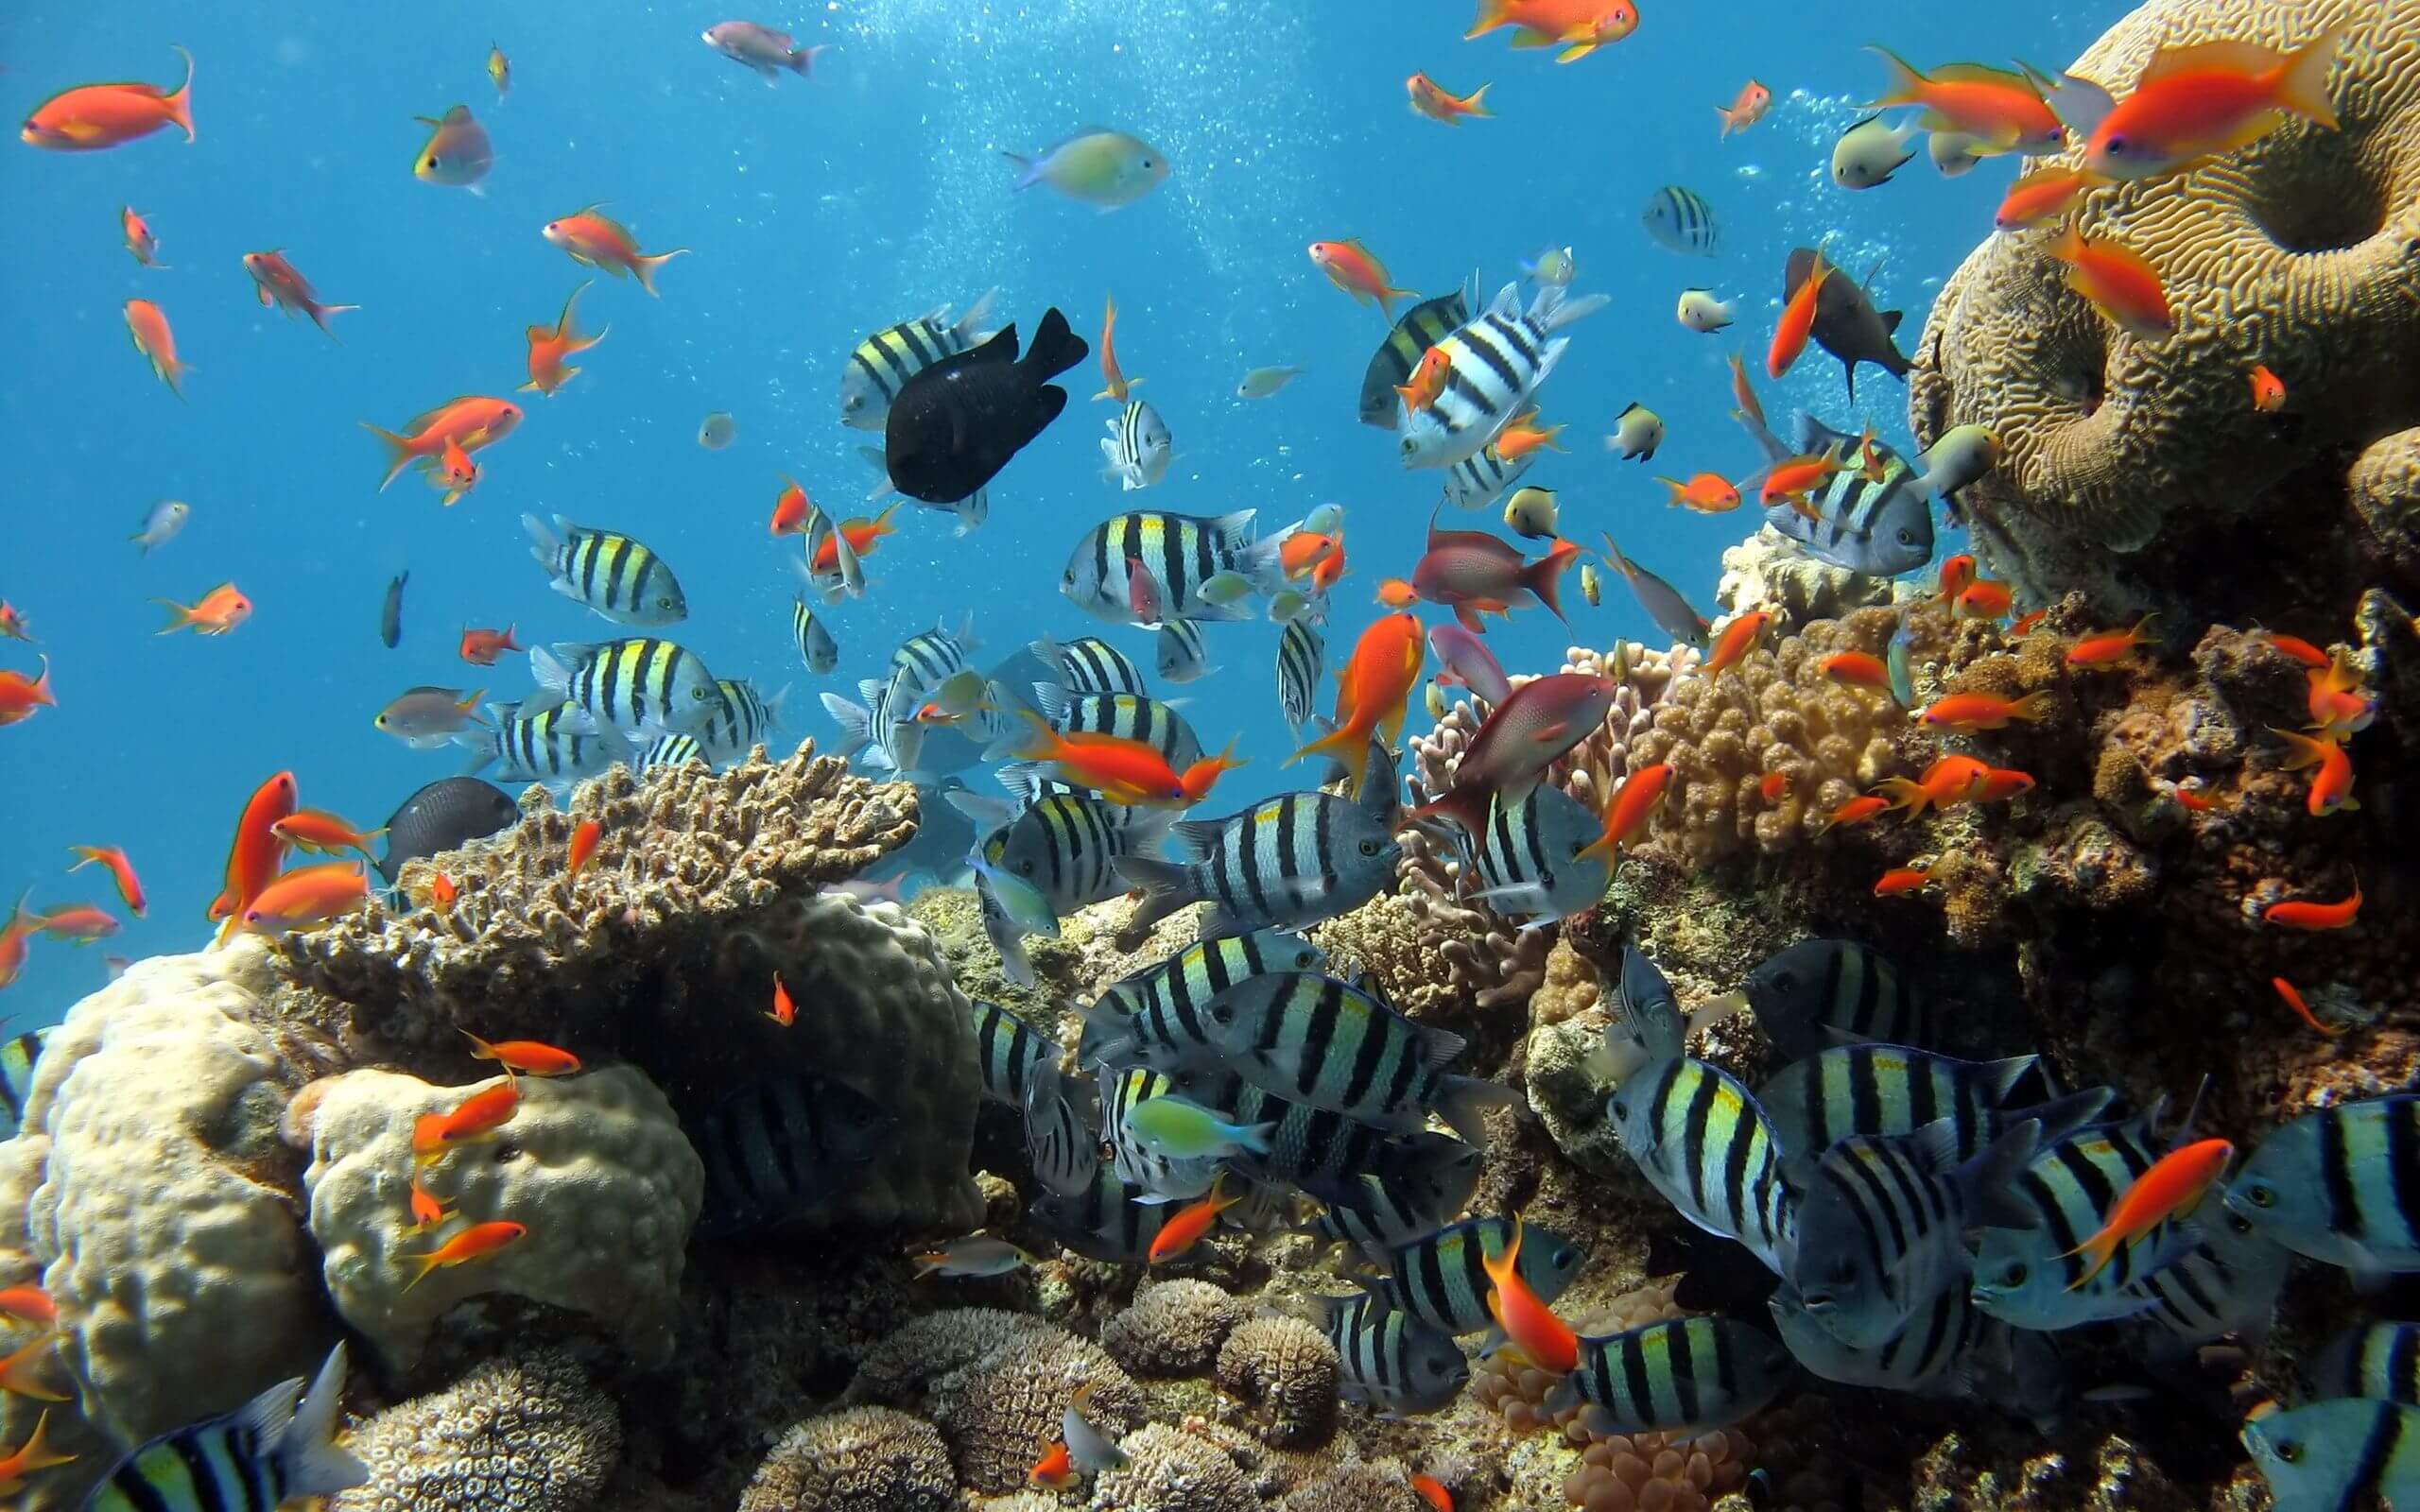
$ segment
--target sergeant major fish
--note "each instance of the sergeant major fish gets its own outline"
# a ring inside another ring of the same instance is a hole
[[[839,655],[838,646],[830,630],[802,595],[794,600],[792,622],[794,639],[803,662],[808,670],[817,675],[827,675],[837,668]]]
[[[1155,486],[1164,479],[1172,457],[1172,437],[1154,407],[1140,400],[1130,400],[1119,415],[1104,422],[1110,434],[1099,442],[1105,462],[1101,476],[1119,481],[1123,490],[1130,491]]]
[[[551,528],[533,515],[523,515],[523,524],[532,542],[531,556],[547,570],[553,590],[614,622],[639,628],[676,624],[686,617],[685,596],[668,566],[650,549],[628,535],[574,524],[562,516],[555,516]]]
[[[1358,418],[1365,424],[1392,429],[1400,408],[1399,387],[1407,384],[1425,352],[1470,320],[1471,295],[1465,288],[1417,303],[1397,320],[1367,366],[1360,392]]]
[[[1435,1412],[1452,1404],[1469,1380],[1468,1363],[1453,1337],[1371,1296],[1314,1297],[1321,1326],[1339,1355],[1340,1391],[1343,1398],[1396,1416]]]
[[[1480,1217],[1461,1221],[1389,1252],[1385,1279],[1363,1282],[1366,1289],[1393,1308],[1440,1332],[1456,1335],[1481,1332],[1494,1322],[1488,1303],[1493,1287],[1483,1262],[1500,1257],[1512,1240],[1512,1222],[1504,1217]],[[1551,1304],[1577,1276],[1586,1258],[1579,1247],[1551,1229],[1527,1225],[1516,1271],[1543,1303]]]
[[[1099,637],[1086,637],[1063,644],[1046,637],[1031,643],[1030,652],[1057,674],[1061,685],[1072,694],[1142,694],[1146,692],[1140,668],[1119,648]]]
[[[1720,252],[1720,227],[1711,206],[1702,196],[1682,185],[1667,185],[1651,195],[1640,217],[1651,240],[1666,249],[1688,256],[1710,257]]]
[[[1049,725],[1061,733],[1091,732],[1141,742],[1159,752],[1172,769],[1181,773],[1201,759],[1204,751],[1198,735],[1173,706],[1151,698],[1126,694],[1069,695],[1053,683],[1033,684],[1036,706]],[[992,760],[1028,743],[1024,730],[1011,730],[1000,745],[986,753]]]
[[[1314,703],[1323,669],[1324,637],[1306,616],[1287,621],[1280,633],[1276,657],[1277,682],[1283,717],[1298,738],[1314,713]]]
[[[1514,798],[1498,791],[1489,796],[1485,821],[1472,836],[1476,870],[1486,885],[1471,896],[1505,918],[1524,920],[1523,929],[1535,929],[1596,905],[1610,882],[1611,868],[1606,858],[1584,855],[1603,831],[1599,815],[1551,783],[1538,782]]]
[[[454,739],[474,753],[473,775],[494,764],[498,779],[506,782],[564,784],[602,773],[617,763],[630,763],[633,752],[628,737],[570,702],[541,697],[515,704],[491,704],[492,728],[475,728],[458,732]]]
[[[878,431],[884,430],[890,405],[907,381],[936,362],[969,350],[989,339],[993,333],[980,329],[990,317],[999,290],[987,290],[953,324],[948,304],[869,335],[853,350],[839,387],[839,407],[842,423],[856,429]]]
[[[720,688],[699,657],[676,644],[652,637],[632,637],[596,643],[558,643],[551,647],[532,647],[529,656],[532,678],[544,692],[574,704],[603,724],[634,730],[650,720],[674,732],[699,733],[721,709]]]
[[[1141,1064],[1170,1071],[1182,1065],[1189,1053],[1213,1048],[1217,1042],[1204,1012],[1210,1002],[1234,986],[1260,975],[1282,971],[1318,971],[1327,964],[1323,951],[1297,936],[1271,929],[1199,941],[1106,988],[1084,1012],[1085,1025],[1077,1054],[1083,1063]]]
[[[1872,576],[1894,576],[1928,563],[1934,551],[1934,531],[1927,495],[1910,463],[1894,449],[1866,438],[1837,431],[1809,416],[1799,417],[1799,448],[1789,448],[1753,417],[1734,412],[1771,463],[1780,464],[1801,455],[1845,455],[1867,445],[1885,470],[1877,481],[1857,468],[1840,472],[1823,484],[1811,500],[1812,518],[1788,500],[1766,507],[1766,523],[1802,546],[1809,556],[1831,566]]]
[[[1542,285],[1526,311],[1520,307],[1518,284],[1505,284],[1484,312],[1435,345],[1446,353],[1448,377],[1435,403],[1415,414],[1404,408],[1397,424],[1399,455],[1407,468],[1447,467],[1478,452],[1531,404],[1531,398],[1560,361],[1569,338],[1555,334],[1609,302],[1602,294],[1571,301],[1561,286]]]
[[[1431,1109],[1469,1143],[1484,1143],[1483,1112],[1511,1100],[1509,1090],[1482,1079],[1453,1074],[1444,1070],[1463,1052],[1461,1036],[1415,1022],[1369,992],[1322,973],[1289,972],[1260,975],[1229,989],[1208,1005],[1204,1014],[1230,1067],[1257,1086],[1288,1099],[1343,1114],[1390,1132],[1411,1133],[1423,1127]]]
[[[2364,1399],[2342,1399],[2253,1417],[2242,1427],[2240,1438],[2270,1486],[2275,1512],[2338,1512],[2379,1499],[2397,1508],[2420,1503],[2420,1408]]]
[[[1580,1418],[1596,1434],[1629,1435],[1661,1431],[1703,1433],[1737,1422],[1772,1401],[1793,1378],[1789,1351],[1763,1332],[1735,1319],[1717,1317],[1675,1318],[1606,1336],[1582,1336],[1580,1366],[1547,1396],[1549,1412],[1586,1402]]]
[[[1887,956],[1857,941],[1817,938],[1801,941],[1766,959],[1750,973],[1741,995],[1780,1054],[1792,1060],[1813,1056],[1836,1043],[1875,1041],[1919,1046],[1938,1042],[1932,1018],[1914,988]]]
[[[888,1143],[895,1120],[873,1100],[842,1084],[787,1073],[739,1087],[694,1122],[688,1132],[704,1166],[704,1198],[700,1230],[712,1234],[770,1228],[804,1214],[837,1194]]]
[[[2420,1143],[2420,1095],[2392,1095],[2332,1105],[2304,1113],[2270,1134],[2229,1183],[2225,1205],[2268,1237],[2295,1253],[2348,1269],[2358,1285],[2375,1289],[2390,1275],[2420,1271],[2420,1165],[2401,1156]]]
[[[985,1097],[1021,1108],[1038,1068],[1046,1059],[1056,1062],[1057,1043],[1011,1010],[992,1002],[969,1000],[969,1008]]]
[[[1533,464],[1533,454],[1508,461],[1492,443],[1447,467],[1443,497],[1445,503],[1457,508],[1475,509],[1488,507],[1517,483]]]
[[[307,1390],[299,1376],[272,1385],[239,1409],[155,1436],[127,1452],[82,1500],[86,1512],[132,1512],[167,1507],[275,1508],[291,1499],[334,1494],[368,1482],[370,1469],[334,1440],[341,1425],[346,1350],[341,1340],[331,1351]]]
[[[1283,587],[1280,554],[1287,532],[1255,541],[1252,509],[1217,517],[1197,517],[1154,510],[1132,510],[1114,517],[1088,531],[1072,554],[1062,577],[1061,592],[1087,613],[1117,625],[1136,623],[1129,564],[1139,561],[1159,588],[1165,613],[1192,620],[1229,621],[1249,618],[1253,610],[1243,603],[1219,604],[1203,593],[1204,585],[1225,572],[1238,575],[1265,593]]]
[[[1156,633],[1155,668],[1161,677],[1173,683],[1185,684],[1212,675],[1219,669],[1209,664],[1201,627],[1191,620],[1178,618],[1164,623]]]

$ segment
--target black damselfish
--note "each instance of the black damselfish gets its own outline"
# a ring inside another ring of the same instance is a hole
[[[420,788],[397,809],[387,824],[388,852],[377,864],[381,876],[392,885],[405,862],[460,848],[469,841],[490,835],[518,822],[522,815],[515,797],[493,784],[473,776],[443,778]]]
[[[887,419],[885,462],[891,482],[902,493],[928,503],[944,504],[965,499],[986,485],[1018,451],[1034,439],[1063,410],[1068,395],[1047,381],[1085,359],[1090,349],[1054,306],[1044,317],[1031,346],[1020,359],[1016,328],[1011,324],[981,345],[930,366],[908,380],[893,401]]]

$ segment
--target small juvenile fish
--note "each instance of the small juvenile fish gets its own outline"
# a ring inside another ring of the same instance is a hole
[[[697,438],[702,448],[712,451],[723,450],[730,446],[735,438],[735,420],[728,412],[712,412],[701,421]]]
[[[1555,492],[1550,490],[1530,486],[1516,490],[1507,504],[1503,516],[1507,526],[1524,538],[1552,540],[1558,537],[1559,516]]]
[[[485,723],[475,712],[484,690],[464,693],[461,689],[424,685],[412,688],[398,696],[373,718],[373,727],[415,749],[435,749],[459,742],[459,738],[470,727]]]
[[[1248,369],[1238,384],[1236,392],[1239,399],[1258,400],[1272,396],[1288,385],[1290,381],[1305,372],[1306,369],[1291,366],[1269,366]]]
[[[1105,462],[1101,476],[1119,480],[1124,490],[1129,491],[1155,486],[1164,479],[1173,455],[1171,435],[1154,408],[1141,400],[1130,400],[1118,416],[1104,422],[1109,433],[1099,443]]]
[[[398,648],[401,636],[401,614],[404,590],[408,577],[408,571],[396,575],[390,581],[383,595],[380,616],[380,635],[383,644],[389,649]]]
[[[178,356],[172,329],[164,311],[153,301],[132,298],[124,304],[124,315],[134,348],[148,363],[155,376],[182,400],[182,380],[186,369]]]
[[[517,642],[515,635],[516,627],[510,626],[500,632],[492,629],[465,627],[458,649],[458,658],[467,663],[492,667],[504,653],[523,651],[527,649]]]
[[[574,831],[567,849],[566,877],[576,877],[594,856],[602,835],[602,824],[594,818],[580,821]]]
[[[525,1226],[511,1221],[492,1221],[475,1225],[456,1235],[433,1251],[400,1256],[421,1267],[404,1289],[407,1291],[439,1268],[455,1266],[491,1256],[526,1237],[528,1231]]]
[[[1534,258],[1521,260],[1518,266],[1524,276],[1536,284],[1567,287],[1576,276],[1576,263],[1571,247],[1543,249]]]
[[[146,555],[173,539],[182,530],[190,519],[191,507],[183,502],[170,500],[156,504],[147,513],[138,531],[129,537]]]
[[[1083,1410],[1098,1383],[1088,1381],[1075,1390],[1062,1419],[1062,1435],[1074,1467],[1090,1473],[1127,1468],[1129,1458],[1116,1444],[1083,1418]]]
[[[525,391],[538,391],[549,398],[582,369],[564,365],[567,359],[600,343],[610,332],[610,326],[591,336],[582,335],[575,323],[576,303],[590,284],[585,281],[568,295],[555,326],[532,325],[526,327],[527,364],[531,381],[520,387]]]
[[[1153,1240],[1148,1254],[1149,1263],[1159,1264],[1181,1257],[1217,1223],[1219,1214],[1242,1200],[1245,1194],[1241,1190],[1232,1194],[1224,1192],[1225,1171],[1216,1177],[1208,1193],[1169,1217]]]
[[[1655,480],[1668,489],[1668,506],[1685,507],[1700,513],[1723,513],[1738,507],[1743,501],[1739,489],[1719,473],[1707,472],[1694,474],[1685,482],[1660,476]]]
[[[1650,461],[1664,439],[1666,424],[1655,412],[1634,401],[1617,416],[1613,432],[1605,438],[1605,447],[1626,460]]]
[[[1493,113],[1484,107],[1483,100],[1490,85],[1483,84],[1465,97],[1456,97],[1423,73],[1415,72],[1407,78],[1406,85],[1410,110],[1415,113],[1449,126],[1459,126],[1464,117],[1492,118]]]
[[[441,120],[419,115],[415,119],[433,128],[430,137],[414,160],[413,175],[424,182],[443,186],[468,188],[474,195],[484,195],[479,185],[493,164],[493,147],[485,129],[475,119],[466,105],[458,104],[450,108]]]
[[[1579,570],[1579,580],[1583,599],[1591,608],[1599,607],[1601,600],[1601,584],[1599,576],[1593,564],[1583,563]]]
[[[121,211],[121,226],[128,250],[141,266],[147,267],[165,267],[156,261],[157,240],[147,224],[130,205]]]
[[[1725,329],[1734,322],[1734,302],[1718,301],[1708,289],[1693,287],[1683,291],[1677,303],[1676,318],[1684,328],[1701,334],[1713,334]]]
[[[272,835],[299,849],[320,854],[340,854],[347,851],[358,851],[368,858],[368,844],[383,831],[364,834],[337,815],[312,809],[299,809],[271,825]]]
[[[1668,185],[1652,193],[1640,217],[1651,240],[1669,250],[1688,256],[1712,257],[1720,250],[1720,227],[1710,204],[1694,191],[1678,184]]]
[[[498,44],[492,41],[490,52],[485,62],[485,70],[496,91],[499,100],[505,97],[509,90],[510,76],[510,67],[509,60]]]
[[[2288,396],[2286,387],[2281,379],[2265,365],[2256,365],[2248,377],[2255,409],[2261,413],[2275,413],[2284,407]]]
[[[1389,319],[1392,320],[1392,301],[1395,298],[1414,298],[1416,290],[1392,287],[1386,267],[1357,237],[1340,241],[1315,241],[1307,247],[1307,256],[1338,288],[1352,295],[1361,305],[1375,302]]]
[[[978,1234],[948,1242],[937,1249],[913,1256],[918,1279],[936,1275],[957,1278],[981,1278],[1004,1275],[1036,1263],[1035,1257],[1007,1241]]]
[[[1219,670],[1207,663],[1206,649],[1199,622],[1175,617],[1162,624],[1157,636],[1156,668],[1167,681],[1180,684],[1193,682]]]
[[[1864,190],[1889,182],[1897,170],[1912,159],[1915,150],[1909,145],[1921,129],[1913,122],[1893,129],[1878,112],[1856,123],[1837,140],[1831,157],[1831,173],[1836,185],[1848,190]]]
[[[272,305],[285,309],[289,318],[298,313],[305,315],[323,332],[335,339],[335,334],[328,326],[327,318],[337,313],[359,310],[357,305],[325,303],[319,300],[311,284],[278,249],[244,253],[243,263],[255,283],[260,303],[265,307]]]
[[[1219,1159],[1241,1154],[1267,1154],[1273,1123],[1245,1126],[1221,1120],[1218,1113],[1185,1098],[1170,1094],[1144,1099],[1128,1108],[1124,1122],[1125,1131],[1146,1152],[1171,1160]]]
[[[796,1022],[796,1007],[777,971],[773,975],[771,1000],[766,1015],[780,1027],[788,1028]]]
[[[1730,107],[1714,107],[1723,122],[1719,139],[1725,139],[1736,131],[1744,131],[1763,119],[1771,105],[1772,96],[1770,90],[1752,77],[1743,86]]]

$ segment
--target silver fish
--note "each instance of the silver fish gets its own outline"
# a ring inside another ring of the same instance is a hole
[[[183,502],[170,500],[155,504],[146,514],[138,531],[129,537],[147,556],[154,549],[166,543],[182,530],[190,519],[191,506]]]
[[[1201,627],[1196,622],[1185,619],[1172,619],[1163,624],[1157,632],[1156,669],[1161,677],[1173,683],[1187,683],[1214,674],[1219,668],[1209,665]]]
[[[1667,185],[1651,195],[1641,213],[1641,220],[1651,240],[1665,249],[1686,256],[1712,257],[1720,250],[1720,226],[1711,205],[1699,194],[1682,185]]]
[[[1653,622],[1677,644],[1690,645],[1703,650],[1707,645],[1711,626],[1667,581],[1625,558],[1609,534],[1603,536],[1606,561],[1622,575],[1640,605]]]
[[[1110,434],[1099,442],[1105,461],[1102,477],[1119,481],[1123,490],[1130,491],[1155,486],[1162,481],[1172,459],[1172,437],[1154,407],[1140,400],[1130,400],[1120,415],[1105,422]]]

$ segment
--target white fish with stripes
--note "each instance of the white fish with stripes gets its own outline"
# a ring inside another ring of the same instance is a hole
[[[1406,468],[1447,467],[1485,447],[1515,416],[1531,407],[1531,397],[1559,363],[1569,339],[1555,334],[1609,302],[1602,294],[1571,301],[1560,285],[1542,286],[1525,313],[1519,303],[1519,284],[1507,284],[1484,311],[1438,344],[1448,363],[1445,384],[1433,404],[1416,413],[1398,405],[1398,452]]]

